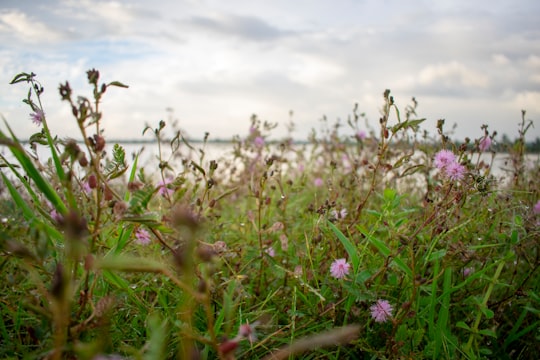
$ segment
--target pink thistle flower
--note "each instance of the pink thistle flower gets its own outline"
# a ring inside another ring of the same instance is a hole
[[[34,124],[38,125],[38,126],[42,124],[45,115],[44,113],[41,109],[37,109],[32,113],[30,114],[30,118]]]
[[[465,173],[465,167],[457,162],[452,162],[445,167],[445,173],[448,178],[455,181],[464,179],[463,178]]]
[[[150,234],[147,230],[140,228],[136,230],[135,234],[136,242],[141,245],[147,245],[151,243],[151,239]]]
[[[268,247],[265,249],[265,253],[271,257],[275,257],[275,251],[273,247]]]
[[[335,260],[332,264],[331,263],[330,272],[333,277],[337,279],[341,279],[348,275],[350,271],[350,264],[343,258]]]
[[[486,136],[480,141],[479,146],[479,150],[482,152],[486,151],[490,148],[492,141],[490,137],[488,136]]]
[[[389,319],[392,318],[392,314],[393,308],[390,303],[386,300],[383,300],[379,299],[375,304],[370,307],[371,315],[375,322],[385,322]]]
[[[447,167],[451,163],[455,162],[455,157],[454,153],[449,150],[440,150],[440,151],[436,153],[434,160],[434,165],[439,169],[443,169]]]
[[[356,138],[359,140],[364,140],[367,136],[365,131],[361,130],[356,133]]]
[[[264,146],[265,142],[264,138],[260,136],[256,136],[254,140],[254,143],[256,147],[260,148]]]
[[[540,214],[540,200],[538,200],[538,202],[534,205],[533,210],[534,213],[536,214]]]
[[[164,197],[167,196],[171,196],[174,192],[174,190],[167,187],[171,184],[173,183],[173,179],[169,177],[164,180],[162,180],[159,182],[158,183],[158,194],[159,194]]]
[[[324,183],[323,179],[319,178],[316,178],[314,181],[314,186],[317,187],[321,187]]]

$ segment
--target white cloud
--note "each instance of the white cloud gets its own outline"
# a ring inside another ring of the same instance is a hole
[[[0,14],[0,33],[7,35],[14,36],[19,40],[26,43],[53,43],[66,38],[63,33],[54,29],[46,24],[28,16],[24,13],[17,10],[12,10]]]
[[[429,85],[451,87],[466,87],[485,88],[488,84],[488,79],[485,75],[470,69],[464,65],[456,61],[453,61],[448,63],[432,65],[428,65],[420,71],[418,79],[420,85]]]

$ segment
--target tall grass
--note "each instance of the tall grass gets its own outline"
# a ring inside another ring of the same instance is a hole
[[[295,144],[290,136],[278,141],[269,141],[274,125],[253,116],[247,137],[236,136],[229,155],[209,160],[205,151],[209,133],[202,145],[190,145],[183,132],[162,122],[141,130],[152,133],[160,146],[153,172],[139,165],[137,153],[131,160],[119,144],[107,144],[100,104],[105,92],[128,87],[120,82],[101,83],[98,70],[87,71],[92,96],[74,96],[68,82],[60,85],[59,94],[70,109],[81,133],[75,139],[61,139],[50,133],[49,120],[41,100],[43,89],[33,73],[19,73],[11,83],[29,85],[26,103],[40,131],[30,137],[30,147],[24,147],[5,121],[0,140],[12,156],[2,156],[1,240],[0,358],[81,359],[214,359],[284,359],[296,356],[307,359],[503,358],[530,359],[537,357],[540,319],[539,269],[540,166],[525,167],[524,138],[531,125],[523,112],[516,142],[510,149],[510,182],[502,183],[478,154],[489,149],[497,134],[483,125],[477,137],[458,146],[444,130],[444,121],[439,119],[436,139],[420,129],[425,119],[416,116],[416,99],[400,110],[389,90],[384,92],[379,128],[371,129],[356,106],[346,124],[325,122],[309,136],[309,146]],[[51,156],[42,160],[37,148],[47,148]],[[162,155],[170,145],[172,158]]]

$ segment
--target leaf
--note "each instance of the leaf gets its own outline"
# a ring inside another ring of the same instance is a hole
[[[11,80],[10,84],[15,84],[21,82],[28,82],[32,81],[35,76],[36,75],[33,73],[28,74],[23,72],[18,74]]]
[[[17,139],[12,132],[13,143],[9,147],[12,153],[26,173],[30,179],[32,179],[36,186],[60,214],[67,214],[67,208],[64,202],[51,185],[41,174],[41,172],[37,170],[32,161]],[[0,130],[0,139],[8,139],[6,135]],[[9,128],[6,122],[6,126]]]
[[[495,338],[497,338],[497,336],[496,332],[490,329],[482,329],[484,330],[479,330],[478,333],[483,335],[488,336]]]
[[[358,268],[360,260],[357,250],[356,246],[337,228],[334,224],[328,221],[328,225],[330,228],[338,238],[344,247],[348,254],[351,260],[353,267],[355,273]]]
[[[114,179],[119,177],[127,171],[128,167],[125,161],[125,150],[119,144],[115,144],[113,148],[113,160],[109,162],[106,166],[104,170],[104,174],[107,179]]]
[[[470,332],[471,329],[466,323],[462,321],[459,321],[456,323],[456,327],[461,328],[467,330],[469,330]]]
[[[389,248],[381,241],[369,234],[366,230],[359,226],[358,229],[375,248],[377,248],[380,253],[386,258],[391,256],[391,252]],[[396,256],[392,258],[394,263],[395,262],[398,267],[410,277],[412,277],[412,271],[405,263],[401,258]]]
[[[106,85],[109,86],[114,86],[124,88],[129,88],[129,86],[117,81],[113,81]]]
[[[485,306],[481,306],[480,309],[484,315],[487,319],[492,319],[494,316],[494,312]]]

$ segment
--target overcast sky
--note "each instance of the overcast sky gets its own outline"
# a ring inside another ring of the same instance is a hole
[[[419,102],[418,115],[428,119],[424,128],[434,133],[437,119],[445,118],[448,126],[457,123],[456,138],[481,137],[481,124],[489,124],[490,129],[515,137],[522,109],[528,110],[527,117],[537,123],[527,138],[540,137],[540,1],[536,0],[446,0],[442,1],[362,0],[275,0],[271,1],[243,0],[78,1],[72,0],[0,0],[0,111],[21,139],[38,130],[28,117],[29,109],[20,101],[27,93],[26,84],[7,85],[16,73],[35,72],[46,90],[43,96],[46,115],[51,127],[62,136],[76,134],[70,108],[59,101],[58,84],[68,79],[76,94],[90,95],[85,72],[92,67],[100,70],[103,82],[117,80],[130,85],[129,89],[112,88],[104,95],[104,127],[108,138],[140,138],[145,124],[155,125],[168,117],[167,108],[172,108],[182,127],[192,137],[200,139],[207,130],[214,139],[247,134],[251,114],[257,114],[261,119],[279,123],[276,136],[285,134],[292,110],[296,139],[305,139],[311,128],[317,128],[324,114],[331,121],[347,118],[356,102],[374,126],[378,122],[383,90],[390,89],[402,110],[414,95]]]

